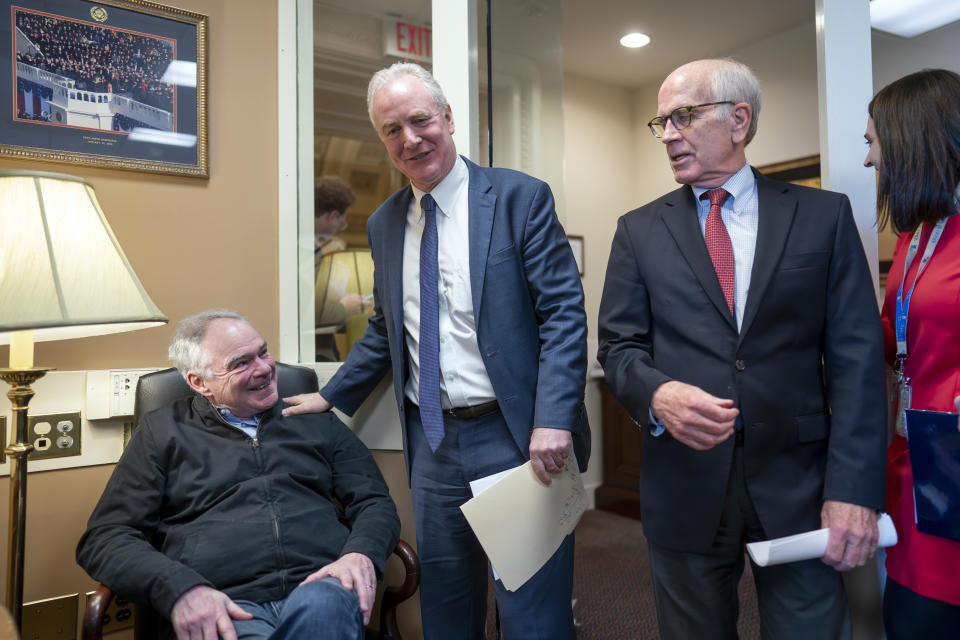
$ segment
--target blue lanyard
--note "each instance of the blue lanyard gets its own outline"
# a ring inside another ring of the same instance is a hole
[[[917,253],[923,224],[916,229],[910,243],[904,264],[904,274],[898,290],[896,302],[896,330],[898,366],[901,367],[907,355],[907,347],[906,332],[909,307],[913,292],[919,278],[932,256],[942,234],[947,218],[943,218],[937,222],[932,231],[914,278],[905,300],[903,296],[904,283],[907,278],[908,271]]]

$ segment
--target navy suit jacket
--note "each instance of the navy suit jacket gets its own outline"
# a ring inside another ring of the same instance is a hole
[[[504,418],[519,449],[527,457],[532,427],[546,427],[571,430],[580,470],[585,470],[589,455],[590,433],[583,402],[586,370],[586,323],[582,287],[572,251],[556,215],[552,194],[547,183],[513,170],[483,168],[465,159],[469,172],[470,278],[478,345]],[[388,198],[368,220],[367,231],[374,263],[375,310],[364,336],[354,344],[344,365],[320,393],[338,409],[352,415],[387,371],[392,371],[394,389],[404,430],[404,449],[409,475],[410,465],[404,395],[408,372],[403,322],[402,265],[406,217],[413,193],[409,185]]]
[[[716,396],[734,399],[744,431],[744,461],[749,492],[768,538],[819,528],[823,500],[837,500],[875,508],[883,508],[885,465],[885,392],[882,333],[873,285],[847,197],[840,194],[771,181],[758,174],[759,223],[754,264],[740,332],[730,314],[704,242],[692,189],[687,185],[620,218],[612,247],[600,310],[598,356],[615,396],[644,430],[641,482],[641,508],[646,536],[656,544],[681,551],[702,552],[708,548],[718,528],[733,455],[734,438],[700,453],[673,439],[669,432],[654,437],[648,424],[650,399],[659,385],[672,379],[692,384]]]

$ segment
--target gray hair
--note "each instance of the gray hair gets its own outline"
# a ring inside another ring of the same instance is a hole
[[[211,374],[211,362],[204,352],[201,343],[210,324],[214,321],[220,319],[229,319],[242,321],[249,325],[249,321],[239,313],[229,310],[208,310],[187,317],[180,321],[177,325],[168,350],[168,358],[185,379],[190,372],[204,379],[208,379]]]
[[[438,108],[443,112],[447,110],[448,103],[442,89],[430,72],[418,64],[406,62],[399,62],[378,71],[372,77],[369,83],[367,93],[367,105],[369,118],[376,129],[377,125],[373,118],[372,107],[375,94],[387,84],[403,76],[410,76],[420,81],[430,94]]]
[[[748,66],[731,58],[714,59],[716,64],[713,70],[711,79],[712,101],[746,102],[751,108],[751,120],[744,144],[750,144],[756,133],[761,104],[761,93],[756,76]],[[716,111],[717,120],[722,120],[729,116],[733,105],[722,105]]]

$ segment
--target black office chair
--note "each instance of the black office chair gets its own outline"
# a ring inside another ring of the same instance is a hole
[[[367,629],[367,640],[402,640],[397,622],[396,611],[399,604],[413,596],[419,586],[420,574],[418,558],[413,548],[403,540],[399,540],[394,552],[401,560],[405,573],[402,585],[386,587],[380,604],[379,631]],[[144,414],[181,398],[192,396],[194,392],[176,369],[171,368],[148,374],[140,378],[136,391],[133,424],[137,428]],[[316,373],[308,368],[277,363],[278,389],[281,398],[302,393],[316,392],[319,388]],[[83,623],[82,640],[101,640],[105,613],[115,594],[106,586],[101,584],[88,600]],[[135,633],[134,640],[155,640],[164,622],[158,613],[150,607],[134,604]]]

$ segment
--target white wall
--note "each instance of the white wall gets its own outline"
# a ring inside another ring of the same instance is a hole
[[[597,314],[607,260],[617,218],[636,204],[633,174],[636,151],[631,135],[633,114],[631,91],[567,73],[564,77],[564,163],[566,206],[565,228],[568,234],[584,236],[584,271],[583,282],[586,298],[589,362],[595,363],[597,344]],[[600,394],[596,379],[587,379],[586,404],[593,434],[593,449],[589,468],[584,478],[592,506],[592,490],[599,486],[602,478],[602,420]]]
[[[892,81],[910,73],[926,68],[944,68],[960,73],[960,21],[913,38],[903,38],[875,30],[872,37],[874,90],[876,91]]]
[[[816,33],[814,23],[810,22],[754,44],[731,55],[751,67],[759,80],[762,94],[762,104],[756,137],[747,148],[747,156],[750,163],[759,166],[817,154],[819,149]]]

